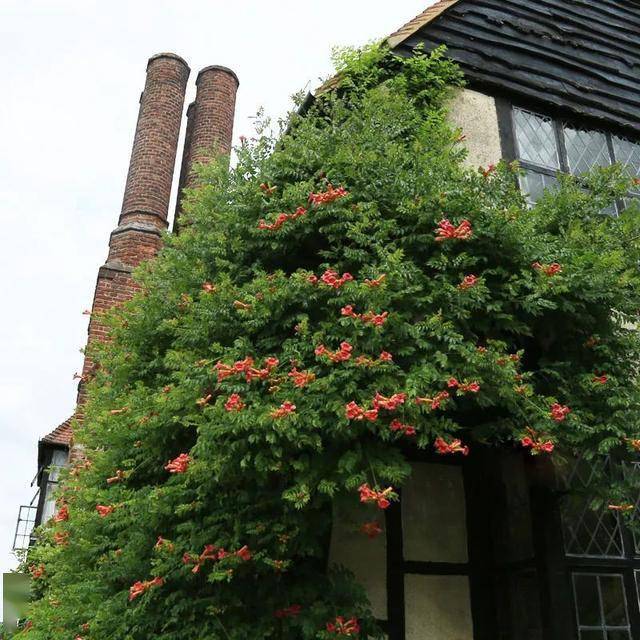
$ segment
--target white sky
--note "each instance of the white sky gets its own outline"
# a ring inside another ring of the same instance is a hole
[[[109,233],[117,223],[148,56],[170,50],[184,57],[192,69],[185,106],[194,98],[197,70],[213,63],[234,68],[240,79],[234,139],[251,132],[251,117],[261,105],[273,116],[283,115],[290,106],[289,96],[303,87],[314,88],[331,70],[329,55],[333,45],[359,45],[390,33],[434,2],[430,0],[314,0],[222,0],[110,0],[0,0],[0,224],[0,450],[3,459],[0,468],[0,573],[16,567],[10,551],[19,505],[30,502],[34,490],[28,486],[36,471],[37,440],[72,414],[77,391],[72,375],[82,367],[80,348],[85,344],[87,319],[81,312],[91,304],[98,267],[105,261]]]

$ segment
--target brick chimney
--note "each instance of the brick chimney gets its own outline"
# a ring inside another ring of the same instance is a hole
[[[141,97],[137,124],[121,212],[117,228],[111,233],[107,262],[99,269],[88,332],[88,343],[106,339],[106,329],[100,322],[100,313],[131,298],[137,288],[130,274],[135,266],[155,255],[160,248],[162,232],[167,227],[168,210],[187,81],[191,70],[183,59],[172,53],[160,53],[150,58],[147,67],[145,87]],[[86,356],[78,392],[78,405],[84,402],[84,381],[91,373],[94,363]]]
[[[189,105],[187,112],[187,123],[174,225],[174,230],[181,210],[181,196],[183,189],[195,186],[196,177],[192,170],[195,163],[206,162],[214,153],[230,154],[235,110],[236,96],[240,80],[232,70],[222,66],[212,65],[200,70],[196,81],[197,89],[195,101]]]

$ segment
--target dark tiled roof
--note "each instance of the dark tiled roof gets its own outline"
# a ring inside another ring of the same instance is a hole
[[[63,422],[51,432],[45,436],[39,441],[43,444],[45,444],[70,447],[72,436],[72,421],[73,417],[70,417]]]

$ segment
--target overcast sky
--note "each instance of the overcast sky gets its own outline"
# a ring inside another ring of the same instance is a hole
[[[251,117],[261,105],[272,116],[284,115],[290,105],[289,97],[301,88],[312,88],[331,72],[330,55],[333,45],[358,45],[387,35],[431,4],[431,0],[296,0],[110,0],[0,0],[0,219],[0,450],[3,458],[0,467],[0,571],[10,571],[17,562],[10,552],[19,505],[29,503],[35,490],[28,485],[36,472],[37,440],[73,413],[77,387],[71,376],[83,366],[79,349],[85,344],[87,319],[81,312],[91,304],[98,267],[105,261],[109,234],[117,224],[147,59],[156,52],[171,51],[184,57],[192,69],[185,106],[194,98],[197,70],[212,63],[234,68],[240,79],[234,139],[252,132]]]

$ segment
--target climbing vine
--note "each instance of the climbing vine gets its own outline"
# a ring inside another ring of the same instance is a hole
[[[75,432],[83,454],[63,480],[57,516],[43,528],[28,561],[37,592],[27,633],[40,640],[303,639],[382,638],[363,590],[344,568],[327,568],[328,544],[337,503],[347,510],[366,507],[371,515],[352,531],[364,544],[383,532],[384,513],[411,472],[402,451],[411,446],[442,456],[468,456],[478,446],[502,447],[556,459],[613,453],[627,459],[640,447],[640,417],[636,370],[640,349],[636,325],[640,300],[638,208],[614,218],[599,213],[630,187],[621,168],[606,168],[584,179],[562,178],[559,189],[528,210],[517,188],[517,165],[468,168],[463,136],[447,123],[446,102],[461,82],[460,72],[441,50],[404,59],[379,46],[338,53],[339,86],[292,116],[275,135],[264,122],[253,139],[242,138],[231,172],[217,161],[200,168],[202,185],[188,193],[179,236],[168,236],[160,257],[138,270],[141,294],[108,318],[113,341],[91,348],[97,363],[83,422]],[[602,500],[623,511],[632,500],[630,487],[603,485]]]

